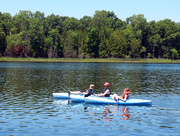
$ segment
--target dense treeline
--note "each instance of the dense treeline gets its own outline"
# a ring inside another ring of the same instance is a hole
[[[155,21],[147,22],[146,18],[141,14],[132,16],[123,21],[116,16],[113,12],[101,10],[103,11],[96,11],[93,17],[85,16],[83,18],[79,19],[61,16],[52,14],[46,17],[42,11],[42,13],[38,11],[34,13],[30,11],[21,11],[13,17],[8,13],[0,13],[0,56],[21,57],[42,57],[55,58],[59,57],[70,58],[108,58],[112,57],[119,58],[167,58],[178,59],[180,52],[180,23],[176,23],[168,19],[163,20],[156,22]]]

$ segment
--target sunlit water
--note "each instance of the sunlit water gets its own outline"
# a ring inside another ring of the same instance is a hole
[[[105,136],[110,135],[159,135],[180,135],[180,64],[140,64],[118,63],[23,63],[1,62],[0,65],[0,135],[4,136],[11,135],[17,136],[26,135],[41,135],[45,136],[54,135],[101,135]],[[152,100],[152,106],[129,106],[107,105],[93,105],[82,103],[72,103],[67,100],[54,100],[51,93],[58,92],[67,92],[67,90],[82,91],[87,90],[90,84],[95,84],[95,93],[99,93],[103,90],[103,85],[107,80],[110,84],[110,87],[113,93],[116,93],[121,96],[125,87],[130,88],[131,93],[130,97],[144,99]]]

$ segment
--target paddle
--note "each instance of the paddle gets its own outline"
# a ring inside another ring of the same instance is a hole
[[[70,99],[70,94],[71,94],[69,90],[68,91],[68,96]]]

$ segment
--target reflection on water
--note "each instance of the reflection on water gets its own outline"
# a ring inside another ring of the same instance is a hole
[[[124,106],[112,105],[101,105],[87,104],[83,103],[85,102],[76,103],[72,103],[71,100],[56,100],[56,99],[52,102],[57,106],[59,105],[63,106],[61,105],[72,107],[70,108],[75,108],[79,109],[79,108],[83,111],[90,114],[96,114],[98,110],[98,112],[103,116],[100,119],[104,121],[104,122],[108,122],[113,121],[114,118],[112,117],[118,116],[120,117],[119,120],[128,120],[130,117],[129,108]]]
[[[123,120],[128,120],[130,117],[130,115],[127,107],[122,107],[122,111],[123,115],[121,116],[123,116]]]
[[[109,107],[106,107],[104,111],[104,113],[103,117],[104,115],[103,119],[105,119],[105,122],[109,122],[110,120],[108,116],[108,113],[110,113],[110,111]]]
[[[0,131],[1,135],[12,135],[16,136],[27,135],[75,135],[116,135],[120,133],[123,135],[150,135],[178,135],[180,132],[179,130],[180,124],[180,64],[143,64],[109,63],[22,63],[0,62]],[[67,90],[80,91],[88,90],[89,84],[95,84],[95,93],[100,93],[103,88],[103,83],[107,81],[110,83],[110,87],[113,92],[122,95],[124,88],[128,87],[131,91],[130,97],[133,98],[147,99],[152,100],[152,107],[140,106],[129,106],[107,105],[93,105],[81,103],[72,103],[67,100],[54,100],[51,93],[58,92],[67,92]]]

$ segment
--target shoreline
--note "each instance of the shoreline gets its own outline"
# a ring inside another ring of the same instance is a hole
[[[53,59],[45,58],[13,58],[5,57],[1,57],[0,60],[0,62],[53,62],[51,63],[58,62],[72,62],[77,63],[75,62],[84,63],[91,63],[89,62],[98,63],[172,63],[179,64],[180,62],[179,58],[178,60],[164,59],[133,59],[117,58],[89,58],[91,59],[87,58],[86,59],[72,58],[51,58]]]

